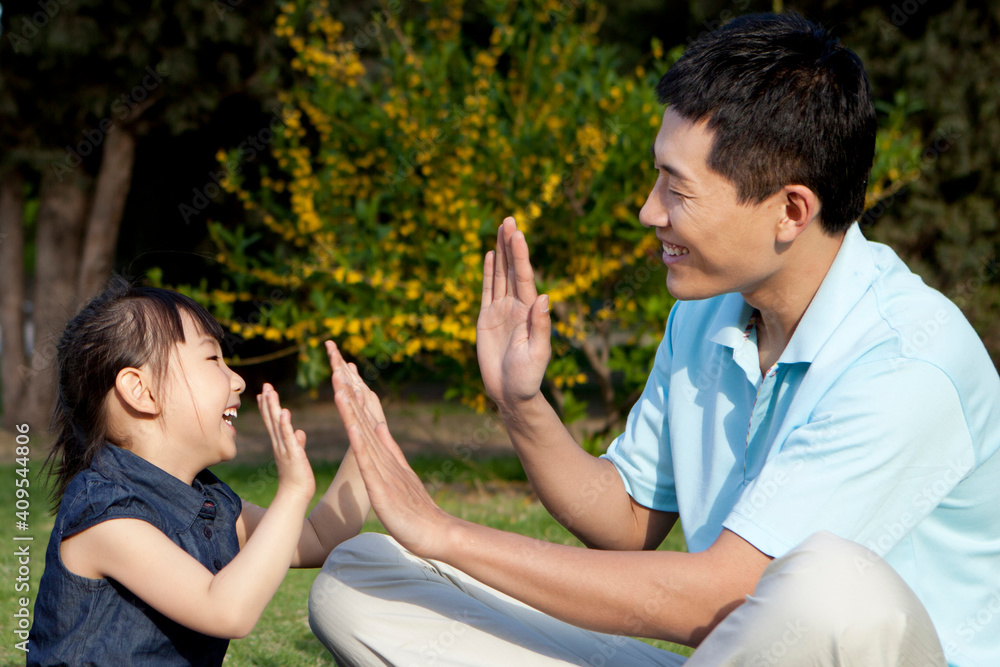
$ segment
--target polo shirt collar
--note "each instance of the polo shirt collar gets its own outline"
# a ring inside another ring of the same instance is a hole
[[[713,342],[736,350],[746,340],[746,328],[755,309],[747,303],[739,293],[730,293],[720,296],[721,301],[709,329],[709,340]]]
[[[191,485],[189,485],[127,449],[108,443],[101,449],[92,466],[111,478],[126,479],[129,486],[139,489],[147,499],[153,500],[159,506],[169,508],[169,513],[185,524],[193,522],[203,508],[209,494],[205,485],[215,479],[213,474],[206,470],[198,474]]]
[[[848,230],[836,257],[777,363],[811,363],[836,329],[840,326],[870,287],[876,275],[876,264],[867,240],[863,236],[856,222]]]
[[[777,363],[811,363],[828,339],[870,287],[876,272],[875,262],[868,244],[855,222],[848,230],[836,257]],[[710,341],[737,350],[747,339],[747,327],[754,310],[738,292],[723,295],[707,335]]]

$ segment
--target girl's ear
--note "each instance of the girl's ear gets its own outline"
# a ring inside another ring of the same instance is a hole
[[[150,375],[144,370],[129,367],[120,370],[116,377],[115,388],[121,401],[137,412],[148,415],[159,415],[161,408],[158,399],[158,394],[154,394]]]

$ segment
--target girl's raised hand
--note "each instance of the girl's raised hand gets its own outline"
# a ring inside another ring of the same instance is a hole
[[[271,384],[265,383],[257,399],[259,408],[271,441],[277,468],[279,485],[278,492],[299,492],[311,499],[315,492],[315,481],[312,469],[305,452],[306,434],[301,430],[292,429],[290,410],[281,408],[278,394]]]

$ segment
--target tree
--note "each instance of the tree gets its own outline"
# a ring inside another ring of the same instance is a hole
[[[871,216],[871,236],[892,246],[928,283],[942,291],[961,307],[983,339],[995,363],[1000,365],[1000,230],[1000,93],[996,83],[1000,75],[1000,19],[995,4],[960,1],[952,4],[894,3],[889,10],[872,9],[863,14],[852,34],[868,64],[876,91],[899,89],[920,103],[912,118],[926,139],[909,166],[917,175],[907,187],[884,201],[878,216]]]
[[[230,275],[223,288],[187,287],[189,292],[210,306],[236,339],[264,338],[299,358],[299,384],[314,388],[328,371],[320,342],[329,336],[358,358],[369,381],[391,370],[445,378],[451,394],[480,409],[486,407],[474,348],[482,260],[504,215],[513,214],[528,235],[540,289],[550,295],[554,352],[545,387],[566,419],[593,449],[620,420],[640,392],[671,305],[655,237],[637,223],[637,214],[653,178],[648,151],[663,113],[653,94],[657,78],[678,55],[654,40],[644,63],[625,68],[616,49],[597,40],[604,10],[597,2],[564,0],[494,1],[470,7],[454,0],[432,0],[411,11],[391,2],[353,33],[331,15],[323,2],[286,3],[274,31],[289,41],[300,78],[281,98],[285,107],[272,144],[273,164],[256,170],[239,169],[239,153],[219,154],[230,177],[225,183],[251,213],[250,225],[211,227],[219,259]],[[900,129],[906,114],[894,112],[881,137],[889,149],[872,181],[882,189],[900,177],[898,166],[914,152],[913,137]],[[578,390],[594,386],[602,418],[581,429],[590,402]]]
[[[222,99],[239,91],[265,92],[274,78],[276,58],[269,35],[253,28],[273,21],[273,11],[239,8],[239,0],[194,0],[169,5],[37,0],[4,4],[0,54],[0,270],[0,330],[3,334],[2,371],[3,422],[46,423],[51,410],[56,343],[66,320],[105,284],[111,273],[138,146],[152,129],[165,126],[176,134],[203,121]],[[23,335],[30,320],[33,342],[27,345]]]

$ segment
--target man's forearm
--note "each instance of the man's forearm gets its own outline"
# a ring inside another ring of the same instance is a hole
[[[664,639],[692,646],[698,644],[714,626],[751,593],[768,559],[758,552],[750,551],[749,560],[739,565],[732,549],[694,554],[664,551],[596,551],[549,543],[456,520],[444,560],[486,584],[565,622],[596,631]]]
[[[513,408],[501,409],[501,414],[510,437],[530,482],[546,509],[563,525],[587,545],[607,549],[641,549],[646,545],[645,527],[637,524],[631,501],[612,462],[588,454],[575,441],[547,401],[539,394],[536,399]]]

